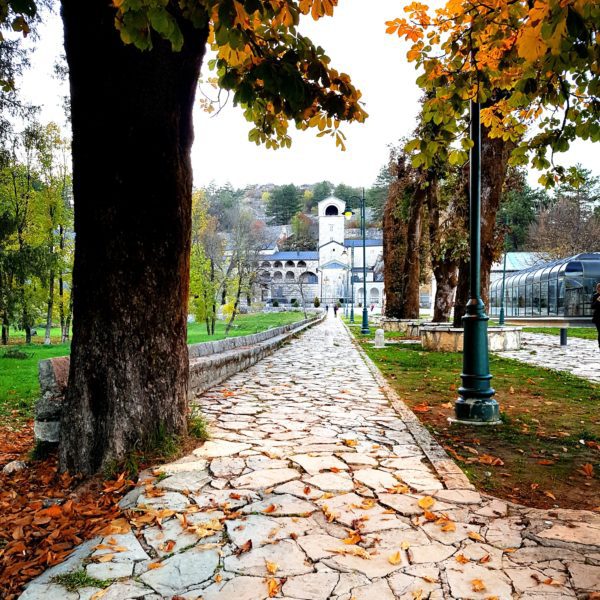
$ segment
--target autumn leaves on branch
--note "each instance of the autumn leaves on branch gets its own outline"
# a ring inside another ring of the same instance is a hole
[[[570,143],[577,138],[594,141],[600,141],[600,103],[598,99],[600,88],[600,1],[594,0],[448,0],[442,8],[432,11],[427,5],[415,2],[405,7],[406,17],[387,22],[387,32],[401,37],[411,43],[407,56],[422,72],[416,81],[425,92],[435,92],[424,102],[423,117],[439,126],[437,136],[418,139],[410,148],[415,166],[430,166],[441,151],[452,165],[466,162],[470,142],[461,120],[465,117],[469,100],[476,99],[482,103],[482,124],[488,128],[491,136],[516,143],[511,155],[511,165],[528,165],[546,172],[540,180],[545,185],[553,185],[564,172],[552,162],[553,153],[567,151]],[[453,148],[447,143],[448,137],[460,145]]]

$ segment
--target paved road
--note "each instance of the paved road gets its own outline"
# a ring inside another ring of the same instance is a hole
[[[559,336],[543,334],[522,333],[522,349],[518,351],[501,352],[500,356],[514,359],[531,364],[561,371],[566,371],[574,375],[600,383],[600,351],[597,341],[570,337],[569,336],[567,346],[560,346]]]
[[[421,449],[428,436],[401,405],[398,413],[339,321],[331,317],[272,356],[199,398],[199,404],[212,423],[212,439],[188,457],[157,469],[129,498],[131,531],[121,524],[111,534],[81,547],[62,570],[86,569],[89,575],[101,579],[117,579],[104,592],[101,600],[158,599],[261,600],[271,596],[298,600],[491,599],[519,598],[537,600],[586,597],[600,588],[600,513],[562,510],[545,511],[515,507],[497,499],[479,496],[462,476],[440,477]],[[21,600],[88,600],[101,590],[90,587],[73,593],[49,581],[57,571],[52,569],[30,585]],[[429,457],[441,450],[427,447]]]

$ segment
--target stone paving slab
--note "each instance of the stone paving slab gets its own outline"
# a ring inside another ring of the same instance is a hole
[[[72,593],[52,580],[52,569],[29,584],[21,600],[180,600],[262,600],[270,597],[304,600],[528,599],[597,598],[600,591],[600,514],[585,511],[529,509],[479,494],[407,407],[395,396],[337,319],[330,318],[269,357],[200,397],[197,402],[210,423],[212,439],[187,457],[144,474],[141,493],[130,494],[125,506],[133,530],[84,544],[59,568],[62,573],[82,569],[111,583],[106,589],[84,588]]]
[[[517,351],[506,351],[498,354],[503,357],[512,358],[533,365],[560,371],[564,371],[600,384],[600,351],[597,341],[572,337],[568,337],[567,346],[560,346],[559,336],[544,334],[522,333],[522,349]]]

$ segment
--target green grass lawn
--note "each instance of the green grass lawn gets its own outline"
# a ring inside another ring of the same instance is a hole
[[[584,339],[597,340],[598,335],[596,329],[591,327],[590,328],[578,327],[571,327],[567,329],[567,337],[574,337]],[[560,328],[556,327],[527,327],[522,330],[528,333],[536,333],[552,335],[558,337],[560,336]]]
[[[35,343],[24,345],[24,332],[11,332],[10,346],[0,346],[0,422],[9,418],[29,418],[32,413],[32,404],[39,396],[38,361],[58,356],[64,356],[70,354],[70,344],[60,344],[60,329],[54,328],[52,332],[53,345],[43,346],[44,329],[38,327],[36,331],[41,335],[33,337]],[[272,313],[261,313],[238,316],[228,337],[247,335],[298,321],[304,318],[303,311]],[[204,323],[190,323],[188,327],[188,343],[195,343],[224,339],[226,322],[217,321],[215,336],[208,336]],[[5,358],[6,351],[16,347],[27,355],[25,359]]]
[[[352,328],[352,332],[401,398],[457,461],[474,484],[482,490],[525,504],[548,507],[557,505],[575,508],[598,508],[600,493],[600,417],[598,413],[600,402],[600,386],[569,374],[536,367],[496,355],[490,355],[490,367],[503,421],[501,426],[488,428],[450,425],[447,419],[452,415],[462,368],[462,353],[425,352],[419,344],[392,344],[383,349],[375,349],[371,342],[374,335],[362,336],[357,328]],[[486,455],[500,458],[503,464],[498,466],[478,462],[478,457]],[[593,477],[588,477],[580,470],[585,463],[593,465]]]

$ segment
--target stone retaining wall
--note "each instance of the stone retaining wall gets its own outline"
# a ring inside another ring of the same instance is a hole
[[[190,361],[189,372],[189,397],[194,397],[225,380],[232,375],[247,368],[273,352],[286,341],[306,328],[321,322],[326,315],[324,314],[255,334],[190,345],[188,347]],[[39,377],[42,396],[35,404],[34,434],[37,441],[57,443],[59,439],[60,421],[63,400],[67,385],[70,360],[67,356],[43,360],[39,362]]]
[[[411,338],[418,337],[419,333],[420,321],[412,319],[395,319],[386,317],[381,319],[381,326],[385,332],[400,332],[404,333]]]
[[[324,319],[324,313],[316,318],[311,318],[292,324],[251,335],[198,344],[189,346],[190,363],[189,370],[189,396],[197,396],[236,373],[246,369],[273,352],[292,336]]]
[[[444,326],[437,324],[433,325],[421,325],[420,332],[423,349],[434,351],[449,352],[463,352],[464,329],[460,328],[456,328],[449,326]],[[512,350],[519,350],[521,347],[521,327],[488,327],[488,346],[490,351],[497,352]]]

